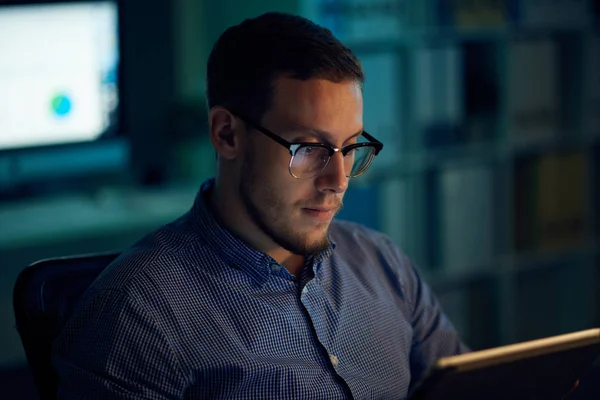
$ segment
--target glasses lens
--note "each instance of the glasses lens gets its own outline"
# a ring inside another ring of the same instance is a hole
[[[307,146],[298,147],[293,157],[290,166],[290,171],[292,175],[298,178],[305,179],[311,178],[319,174],[326,166],[330,158],[328,150],[322,147],[314,146]]]
[[[360,175],[366,171],[369,167],[374,159],[375,149],[373,146],[363,146],[361,147],[355,148],[346,154],[345,160],[349,160],[346,163],[346,170],[351,172],[346,176],[350,177],[356,177]]]

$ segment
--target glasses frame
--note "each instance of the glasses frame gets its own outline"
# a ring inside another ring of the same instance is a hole
[[[364,147],[373,147],[375,150],[367,164],[359,174],[353,175],[346,175],[347,178],[354,178],[359,176],[366,172],[375,158],[383,148],[383,143],[378,140],[363,130],[360,135],[366,138],[369,142],[354,143],[340,148],[336,148],[325,143],[315,142],[307,142],[291,143],[259,124],[247,118],[243,117],[236,113],[233,113],[248,125],[276,142],[287,149],[290,154],[290,161],[288,165],[288,170],[291,176],[297,179],[311,179],[319,175],[328,165],[333,155],[339,151],[344,158],[352,149]],[[327,161],[323,166],[321,170],[311,177],[302,178],[295,175],[292,171],[292,164],[297,151],[302,148],[309,147],[319,147],[328,150],[329,157]]]

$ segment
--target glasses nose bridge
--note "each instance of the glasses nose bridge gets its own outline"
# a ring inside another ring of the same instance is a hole
[[[343,160],[346,156],[345,151],[344,152],[345,148],[344,147],[338,148],[331,147],[330,158],[331,158],[337,153],[341,154]]]
[[[329,157],[319,173],[320,174],[321,173],[328,168],[331,164],[333,158],[338,152],[341,156],[342,168],[345,172],[344,158],[345,156],[343,153],[343,148],[337,148],[330,146],[329,148],[330,152]]]
[[[344,149],[340,148],[336,148],[332,146],[328,146],[327,148],[329,151],[329,156],[326,162],[321,170],[321,172],[326,169],[329,165],[332,159],[335,155],[337,153],[343,154],[342,155],[342,160],[344,156],[342,150]]]

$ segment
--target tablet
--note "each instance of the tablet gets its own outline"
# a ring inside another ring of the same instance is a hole
[[[458,355],[439,359],[409,396],[409,400],[476,399],[561,399],[572,390],[576,381],[583,375],[586,370],[600,355],[600,329],[591,329],[583,331]]]

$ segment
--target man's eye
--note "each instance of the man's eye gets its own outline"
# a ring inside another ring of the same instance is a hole
[[[313,156],[317,154],[319,149],[318,147],[312,146],[301,147],[300,154],[301,154],[306,157],[309,156]]]

